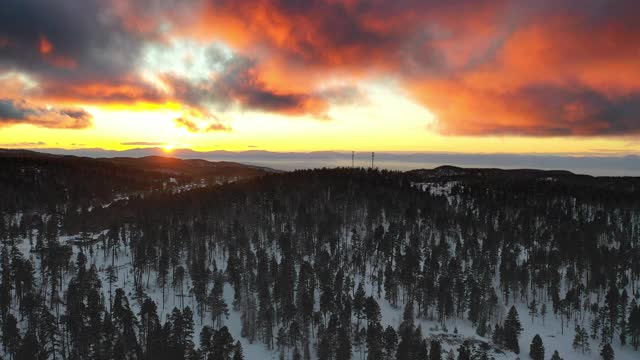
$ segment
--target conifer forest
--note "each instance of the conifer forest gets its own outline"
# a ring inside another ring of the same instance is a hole
[[[17,154],[1,157],[4,175],[0,175],[0,325],[2,359],[74,360],[79,359],[176,359],[180,360],[299,359],[337,360],[604,359],[639,359],[640,350],[640,179],[584,176],[562,171],[467,169],[448,167],[404,172],[359,168],[316,169],[287,172],[238,165],[229,173],[191,173],[186,166],[170,172],[151,167],[85,159]]]

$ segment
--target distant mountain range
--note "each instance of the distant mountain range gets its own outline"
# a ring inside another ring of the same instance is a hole
[[[451,165],[468,168],[492,168],[515,169],[524,168],[554,170],[567,170],[580,174],[587,174],[597,176],[640,176],[640,157],[636,155],[614,156],[595,155],[591,156],[531,154],[473,154],[424,152],[420,153],[398,152],[375,152],[374,167],[404,171],[436,167],[444,165]],[[150,147],[119,151],[100,149],[40,149],[36,150],[53,154],[63,154],[99,158],[130,157],[135,158],[151,156],[173,157],[183,159],[201,159],[211,161],[225,161],[283,170],[289,170],[328,167],[350,167],[352,163],[352,153],[343,151],[291,152],[274,152],[259,150],[237,151],[237,152],[221,150],[200,152],[189,149],[176,149],[168,153],[161,148]],[[371,167],[371,152],[355,152],[355,167]]]

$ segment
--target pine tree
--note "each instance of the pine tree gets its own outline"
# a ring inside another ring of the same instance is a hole
[[[39,346],[38,340],[34,330],[32,329],[28,329],[21,343],[16,355],[16,360],[22,360],[37,359]]]
[[[534,360],[544,360],[545,351],[541,337],[537,334],[534,337],[530,346],[529,356]]]
[[[194,326],[193,313],[188,305],[184,310],[182,314],[183,334],[185,347],[188,349],[193,349],[194,345],[193,341],[194,331]]]
[[[601,310],[598,315],[601,319],[600,337],[602,342],[610,342],[613,337],[613,332],[614,334],[615,329],[611,327],[611,321],[609,317],[610,311],[607,305],[606,305],[599,309]]]
[[[486,321],[483,316],[479,321],[478,327],[476,329],[476,334],[479,336],[483,337],[487,334],[487,330]]]
[[[604,341],[612,342],[614,334],[619,325],[618,317],[619,313],[620,301],[620,294],[616,285],[614,281],[610,287],[605,297],[605,307],[608,311],[607,316],[608,328],[607,334],[608,338],[606,339],[603,338],[603,342]]]
[[[442,360],[442,348],[440,342],[436,340],[432,340],[430,344],[429,351],[429,360]]]
[[[530,315],[532,324],[533,324],[534,319],[538,314],[538,306],[536,301],[534,297],[528,305],[529,315]]]
[[[60,357],[61,351],[60,333],[56,317],[49,311],[48,307],[42,304],[40,310],[40,321],[38,322],[37,337],[40,341],[39,354],[37,358],[43,359],[47,359],[51,358],[56,359]]]
[[[354,296],[353,303],[352,307],[355,315],[356,315],[357,324],[357,328],[359,328],[360,322],[364,317],[364,309],[365,305],[366,295],[364,288],[364,283],[360,282]]]
[[[543,303],[541,306],[540,310],[540,314],[542,318],[543,326],[544,326],[545,321],[545,317],[547,313],[547,308],[546,303]]]
[[[300,267],[300,270],[298,274],[297,303],[298,308],[301,313],[303,326],[306,327],[313,316],[314,305],[315,301],[315,286],[314,284],[315,280],[313,268],[306,260]]]
[[[200,335],[199,345],[199,349],[202,355],[202,358],[206,359],[212,351],[212,338],[215,331],[209,326],[205,325],[201,330]]]
[[[518,339],[520,335],[523,330],[519,318],[518,313],[515,307],[516,306],[512,306],[509,311],[506,319],[504,323],[503,336],[504,336],[505,346],[510,350],[517,354],[520,352]]]
[[[184,323],[183,315],[181,311],[175,306],[169,318],[169,320],[165,323],[171,325],[169,337],[169,343],[170,353],[172,357],[180,358],[180,359],[184,358],[185,348],[186,350],[184,331],[185,330]]]
[[[280,353],[283,357],[286,352],[289,345],[289,338],[285,327],[283,326],[279,328],[278,333],[276,339],[276,343],[277,347],[280,349]]]
[[[398,342],[397,334],[395,330],[392,326],[387,326],[384,332],[383,338],[384,346],[384,351],[385,359],[391,359],[394,357],[396,349]]]
[[[165,296],[165,288],[167,284],[168,277],[169,271],[169,261],[168,250],[164,246],[159,253],[161,253],[158,264],[158,268],[157,281],[162,290],[162,307],[164,310]]]
[[[596,312],[592,315],[591,328],[591,338],[593,339],[597,339],[599,332],[600,334],[601,322],[601,318],[600,313],[602,313],[598,310],[596,310]],[[597,307],[597,304],[595,304],[595,307]]]
[[[385,299],[389,301],[392,306],[397,307],[398,299],[398,285],[397,273],[394,269],[393,265],[391,261],[388,261],[385,267],[384,274],[384,281]]]
[[[503,328],[498,324],[496,324],[492,335],[492,339],[493,343],[500,346],[500,345],[504,345],[504,340],[505,342]]]
[[[360,331],[356,330],[354,332],[353,341],[353,345],[359,355],[356,359],[362,359],[362,357],[364,350],[366,335],[366,330],[364,327],[359,330]]]
[[[561,322],[561,334],[564,334],[565,322],[568,323],[569,321],[569,317],[571,313],[571,306],[567,300],[563,299],[559,301],[558,306],[558,312],[560,316]]]
[[[637,305],[635,299],[631,301],[630,311],[627,323],[628,335],[631,339],[631,343],[635,350],[637,351],[640,344],[640,306]]]
[[[294,347],[294,349],[298,347],[298,344],[302,336],[301,330],[299,325],[297,321],[294,321],[289,324],[288,335],[287,333],[288,339],[288,344],[289,344]],[[346,335],[347,337],[348,335],[348,331]],[[350,350],[350,345],[349,348]]]
[[[116,332],[118,348],[128,357],[136,355],[139,351],[136,334],[134,329],[137,325],[137,319],[130,308],[128,300],[123,289],[118,288],[115,295],[112,314],[113,318],[113,325]]]
[[[419,359],[426,359],[430,355],[429,352],[430,348],[428,339],[424,339],[422,336],[421,326],[418,326],[415,331],[413,337],[412,344],[413,350],[413,354],[415,354],[415,357]]]
[[[333,358],[333,349],[335,348],[334,335],[330,330],[325,328],[324,324],[321,323],[318,329],[317,338],[318,336],[318,348],[317,355],[319,360],[328,360]],[[369,352],[369,356],[371,356],[371,349]]]
[[[211,360],[228,360],[234,351],[234,343],[233,338],[229,332],[227,327],[223,325],[223,327],[216,331],[213,336],[212,345]]]
[[[563,360],[563,358],[561,358],[557,350],[556,349],[552,355],[551,360]]]
[[[460,345],[457,350],[458,354],[457,360],[471,360],[471,350],[464,344],[462,345]]]
[[[580,326],[576,324],[574,340],[573,341],[573,345],[572,345],[575,351],[580,351],[582,345],[581,345],[583,340],[581,336]]]
[[[208,301],[212,316],[213,323],[215,324],[216,328],[220,328],[222,325],[222,318],[223,314],[227,319],[229,315],[228,307],[223,297],[224,284],[221,277],[216,277],[216,280],[214,281],[214,285],[210,293]]]
[[[109,284],[109,311],[111,311],[112,303],[113,303],[112,288],[114,284],[118,281],[118,276],[116,268],[110,265],[105,269],[105,270],[107,277],[107,281]]]
[[[237,341],[234,347],[232,360],[244,360],[243,350],[240,341]]]
[[[352,348],[350,336],[348,328],[341,326],[338,330],[338,345],[336,351],[336,360],[351,360],[351,352]]]
[[[474,347],[473,352],[472,356],[471,354],[471,359],[476,360],[491,360],[488,354],[488,348],[483,346],[478,346],[480,347]]]
[[[146,298],[142,306],[140,312],[140,319],[141,321],[139,334],[140,340],[140,344],[148,357],[154,346],[154,341],[158,335],[161,327],[157,313],[157,306],[151,299]]]
[[[302,356],[298,348],[299,347],[294,347],[293,353],[292,356],[292,360],[302,360]]]
[[[629,298],[626,289],[623,289],[622,293],[619,300],[619,307],[618,311],[619,315],[619,326],[620,332],[619,336],[620,340],[622,346],[626,345],[627,331],[627,312],[628,300]]]
[[[2,333],[2,341],[3,345],[6,350],[11,356],[15,356],[18,350],[21,339],[19,331],[17,325],[18,324],[17,320],[13,314],[9,313],[3,320]]]
[[[405,316],[405,319],[400,325],[398,332],[400,339],[399,343],[397,347],[396,356],[397,359],[413,358],[414,357],[418,342],[422,340],[422,338],[416,339],[416,329],[413,323],[413,319],[411,318],[407,319]]]
[[[366,338],[368,353],[367,360],[380,360],[383,358],[383,354],[382,345],[380,341],[383,335],[383,329],[379,321],[370,321],[367,327],[367,338]]]
[[[600,354],[603,360],[614,360],[614,351],[610,344],[609,343],[605,343],[602,347]]]
[[[573,347],[575,351],[580,351],[584,354],[590,352],[590,345],[587,333],[585,329],[577,325],[575,329],[575,334],[573,343]]]
[[[6,246],[3,246],[0,252],[0,318],[5,319],[9,311],[11,304],[12,300],[11,293],[13,281],[12,280],[11,267],[9,255]]]
[[[453,349],[450,349],[448,353],[447,352],[446,360],[456,360],[456,357],[454,352]]]

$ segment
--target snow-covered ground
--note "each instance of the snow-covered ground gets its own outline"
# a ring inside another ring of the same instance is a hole
[[[428,192],[431,196],[445,196],[450,206],[454,200],[459,201],[461,196],[457,195],[453,195],[453,190],[458,187],[463,186],[457,181],[447,181],[443,182],[442,181],[438,182],[414,183],[412,185],[417,188],[424,192]]]
[[[540,316],[531,321],[526,304],[516,304],[524,330],[519,343],[521,352],[519,356],[510,352],[492,354],[497,359],[528,359],[529,346],[533,337],[538,333],[542,338],[546,352],[545,358],[549,358],[556,349],[564,359],[600,359],[600,342],[589,339],[592,353],[584,354],[574,351],[572,345],[575,332],[573,322],[566,324],[562,333],[560,319],[555,317],[551,311],[545,317],[544,325]],[[113,263],[117,271],[118,281],[112,288],[114,294],[117,287],[124,288],[133,311],[137,315],[140,309],[139,303],[134,298],[133,270],[128,246],[121,246],[116,257],[113,260],[110,252],[105,253],[99,242],[89,246],[82,246],[87,259],[88,266],[95,265],[102,281],[102,289],[105,299],[109,300],[109,285],[107,278],[106,268]],[[170,285],[166,286],[163,300],[162,290],[156,283],[157,273],[152,270],[148,277],[144,274],[143,279],[146,295],[156,303],[160,319],[164,321],[175,307],[180,308],[188,306],[193,310],[195,327],[194,341],[197,345],[201,328],[206,325],[212,326],[213,322],[208,311],[202,320],[196,310],[196,301],[194,297],[183,297],[183,303],[179,295]],[[257,342],[251,343],[246,339],[241,337],[241,317],[239,312],[233,310],[234,289],[227,282],[224,287],[224,298],[229,308],[229,317],[223,321],[234,338],[242,342],[245,359],[278,359],[280,354],[275,350],[268,350],[266,346]],[[489,338],[479,337],[469,321],[457,319],[446,321],[447,334],[453,337],[455,328],[460,341],[452,344],[446,342],[442,343],[444,351],[455,350],[465,338],[475,339],[490,342]],[[397,329],[402,320],[404,305],[394,307],[385,300],[383,289],[381,297],[377,299],[381,309],[383,327],[390,325]],[[439,322],[416,318],[415,325],[421,325],[423,336],[432,336],[445,334]],[[617,341],[613,343],[616,359],[623,360],[640,360],[640,353],[636,352],[628,345],[622,348]],[[30,252],[31,247],[27,238],[17,242],[17,246],[24,256],[33,260],[38,277],[39,261],[36,255]],[[370,282],[365,282],[366,295],[377,296],[377,291]],[[183,293],[188,294],[191,287],[191,281],[187,271],[184,282]],[[75,236],[61,236],[59,242],[71,244]],[[73,252],[72,262],[80,251],[80,246],[72,245]],[[352,358],[359,358],[359,351],[354,345]],[[218,266],[224,270],[222,259],[216,259]],[[588,317],[581,325],[589,329]],[[506,313],[511,304],[503,305],[503,313]],[[312,359],[316,358],[315,351],[312,351]],[[66,277],[64,281],[69,281],[71,277]],[[547,304],[548,309],[552,308],[551,304]]]

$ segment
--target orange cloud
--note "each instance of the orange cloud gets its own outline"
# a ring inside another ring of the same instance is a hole
[[[436,81],[426,78],[408,81],[416,97],[439,116],[439,129],[446,133],[479,135],[486,134],[516,134],[540,136],[553,135],[571,135],[584,136],[640,133],[640,112],[640,69],[637,65],[638,51],[632,44],[640,42],[640,28],[628,19],[618,17],[595,20],[573,14],[548,15],[544,18],[530,19],[529,24],[511,32],[491,59],[462,71],[452,73],[449,78]]]
[[[220,123],[215,122],[211,124],[205,129],[205,132],[226,131],[231,131],[231,128],[227,126]]]
[[[34,21],[31,27],[0,22],[0,32],[28,44],[32,52],[34,41],[38,41],[39,61],[32,61],[32,53],[7,52],[10,64],[39,78],[39,98],[66,103],[179,103],[187,109],[223,111],[229,107],[291,115],[309,115],[324,120],[335,97],[350,98],[349,92],[326,90],[326,85],[338,81],[343,87],[357,89],[365,79],[391,79],[437,116],[439,131],[449,134],[516,134],[536,136],[572,135],[577,136],[640,134],[640,69],[638,65],[640,28],[637,18],[640,2],[621,0],[602,6],[598,0],[533,2],[526,0],[407,0],[401,1],[313,0],[303,1],[277,0],[190,0],[171,2],[111,0],[107,1],[88,0],[78,21],[58,21],[64,25],[54,34]],[[169,72],[156,74],[163,89],[140,78],[136,64],[145,43],[165,44],[176,38],[193,40],[202,46],[223,40],[234,57],[211,65],[211,74],[195,79]],[[24,14],[0,15],[34,19],[44,10],[33,0],[24,0],[31,5]],[[96,13],[110,13],[115,21],[95,24],[90,21]],[[67,17],[53,2],[45,1],[46,11]]]
[[[179,127],[181,127],[185,128],[190,132],[199,132],[199,126],[194,122],[188,119],[181,117],[182,118],[178,118],[174,119],[175,124]]]
[[[41,35],[39,39],[39,50],[41,54],[46,55],[47,55],[53,52],[54,48],[53,44],[48,40],[46,36]]]
[[[124,78],[122,79],[115,79],[111,82],[93,82],[90,79],[86,79],[91,82],[67,83],[61,83],[54,81],[44,83],[40,85],[40,98],[46,100],[69,104],[76,103],[101,104],[134,104],[142,102],[159,103],[163,103],[169,100],[166,94],[150,85],[146,84],[142,81],[134,78]]]
[[[174,119],[174,123],[175,123],[177,127],[181,127],[186,129],[192,133],[203,133],[224,131],[225,132],[231,131],[231,128],[226,125],[222,124],[219,120],[216,119],[212,122],[203,127],[199,126],[196,122],[192,120],[188,117],[190,115],[186,115],[179,118]]]

